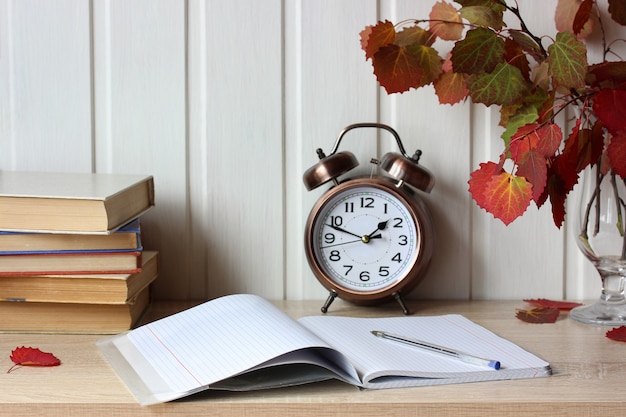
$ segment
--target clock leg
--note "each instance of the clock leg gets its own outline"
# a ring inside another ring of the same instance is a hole
[[[326,313],[327,312],[329,307],[337,296],[338,296],[337,292],[333,290],[331,290],[327,299],[323,306],[322,305],[321,311],[322,313]]]
[[[402,309],[404,314],[407,315],[411,314],[410,313],[410,311],[408,308],[406,304],[402,298],[399,292],[395,292],[397,293],[393,293],[394,298],[396,299]]]

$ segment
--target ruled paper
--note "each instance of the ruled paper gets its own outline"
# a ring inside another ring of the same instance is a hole
[[[460,315],[445,315],[441,316],[381,318],[318,317],[304,317],[298,321],[335,348],[345,354],[358,371],[366,386],[373,388],[420,385],[430,385],[438,383],[427,379],[441,379],[444,383],[473,381],[541,376],[549,373],[549,364],[540,358]],[[469,364],[461,361],[406,345],[379,338],[371,334],[372,330],[385,331],[447,347],[485,358],[499,360],[502,366],[501,371]],[[377,383],[375,378],[382,378]]]
[[[302,327],[266,300],[252,295],[236,295],[217,299],[180,313],[141,327],[130,332],[127,337],[151,366],[175,392],[190,392],[238,374],[288,353],[311,347],[329,347],[323,341]],[[289,360],[297,362],[298,358],[291,355]]]

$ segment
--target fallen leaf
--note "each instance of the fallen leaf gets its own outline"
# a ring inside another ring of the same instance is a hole
[[[11,353],[10,358],[15,364],[6,372],[9,373],[18,366],[57,366],[61,363],[59,359],[55,357],[52,353],[44,352],[37,348],[27,347],[22,346],[14,349]]]
[[[558,318],[560,314],[560,310],[558,308],[548,307],[538,307],[530,310],[526,310],[518,309],[516,313],[516,317],[521,320],[530,323],[554,323]]]
[[[608,331],[607,330],[606,337],[608,338],[615,341],[626,342],[626,326],[621,326]]]
[[[583,304],[580,303],[561,301],[557,301],[541,298],[537,299],[524,299],[523,301],[527,303],[531,304],[537,307],[541,307],[556,308],[560,310],[570,310]]]

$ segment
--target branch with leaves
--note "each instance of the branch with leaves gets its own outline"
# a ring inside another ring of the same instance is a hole
[[[564,222],[566,197],[578,181],[579,174],[585,167],[598,163],[626,179],[626,62],[620,59],[609,61],[607,57],[617,58],[604,36],[606,21],[626,26],[626,1],[608,0],[608,10],[602,10],[595,0],[559,0],[555,14],[557,33],[554,39],[531,33],[516,2],[501,0],[455,0],[455,4],[441,1],[434,4],[428,19],[404,21],[396,25],[388,21],[382,21],[361,31],[361,45],[367,60],[371,60],[376,77],[388,94],[401,93],[432,84],[440,103],[452,105],[467,100],[487,106],[500,105],[500,126],[504,127],[502,153],[498,161],[483,162],[469,177],[469,190],[477,204],[507,225],[522,215],[533,201],[540,208],[549,198],[555,225],[560,228]],[[603,62],[588,65],[586,37],[596,29],[602,33]],[[565,136],[555,117],[569,106],[579,108],[571,131]],[[438,40],[454,43],[451,51],[443,56],[432,46]],[[504,22],[506,13],[512,14],[520,28],[508,28]]]

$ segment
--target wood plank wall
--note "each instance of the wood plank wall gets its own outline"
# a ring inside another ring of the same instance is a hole
[[[315,148],[330,150],[340,130],[353,122],[380,121],[397,129],[408,152],[423,149],[422,163],[436,175],[436,187],[427,198],[437,229],[436,255],[427,277],[411,296],[441,299],[519,299],[527,297],[568,298],[595,298],[599,293],[598,280],[575,246],[568,225],[559,231],[553,226],[548,206],[537,213],[536,208],[507,228],[476,207],[467,192],[467,178],[480,161],[494,160],[501,151],[497,109],[468,105],[440,106],[430,88],[390,97],[380,90],[359,46],[359,30],[381,19],[399,20],[427,16],[432,2],[411,0],[0,0],[0,170],[17,170],[140,173],[155,175],[157,207],[144,218],[145,247],[161,250],[162,273],[154,289],[157,299],[205,299],[236,292],[251,292],[273,299],[323,299],[326,294],[308,269],[302,245],[304,222],[313,203],[325,190],[306,191],[300,177],[316,161]],[[347,137],[341,147],[353,152],[362,163],[351,175],[370,172],[369,160],[397,147],[384,133],[362,130]],[[551,12],[557,0],[535,2],[521,0],[520,7],[536,33],[555,33]]]

